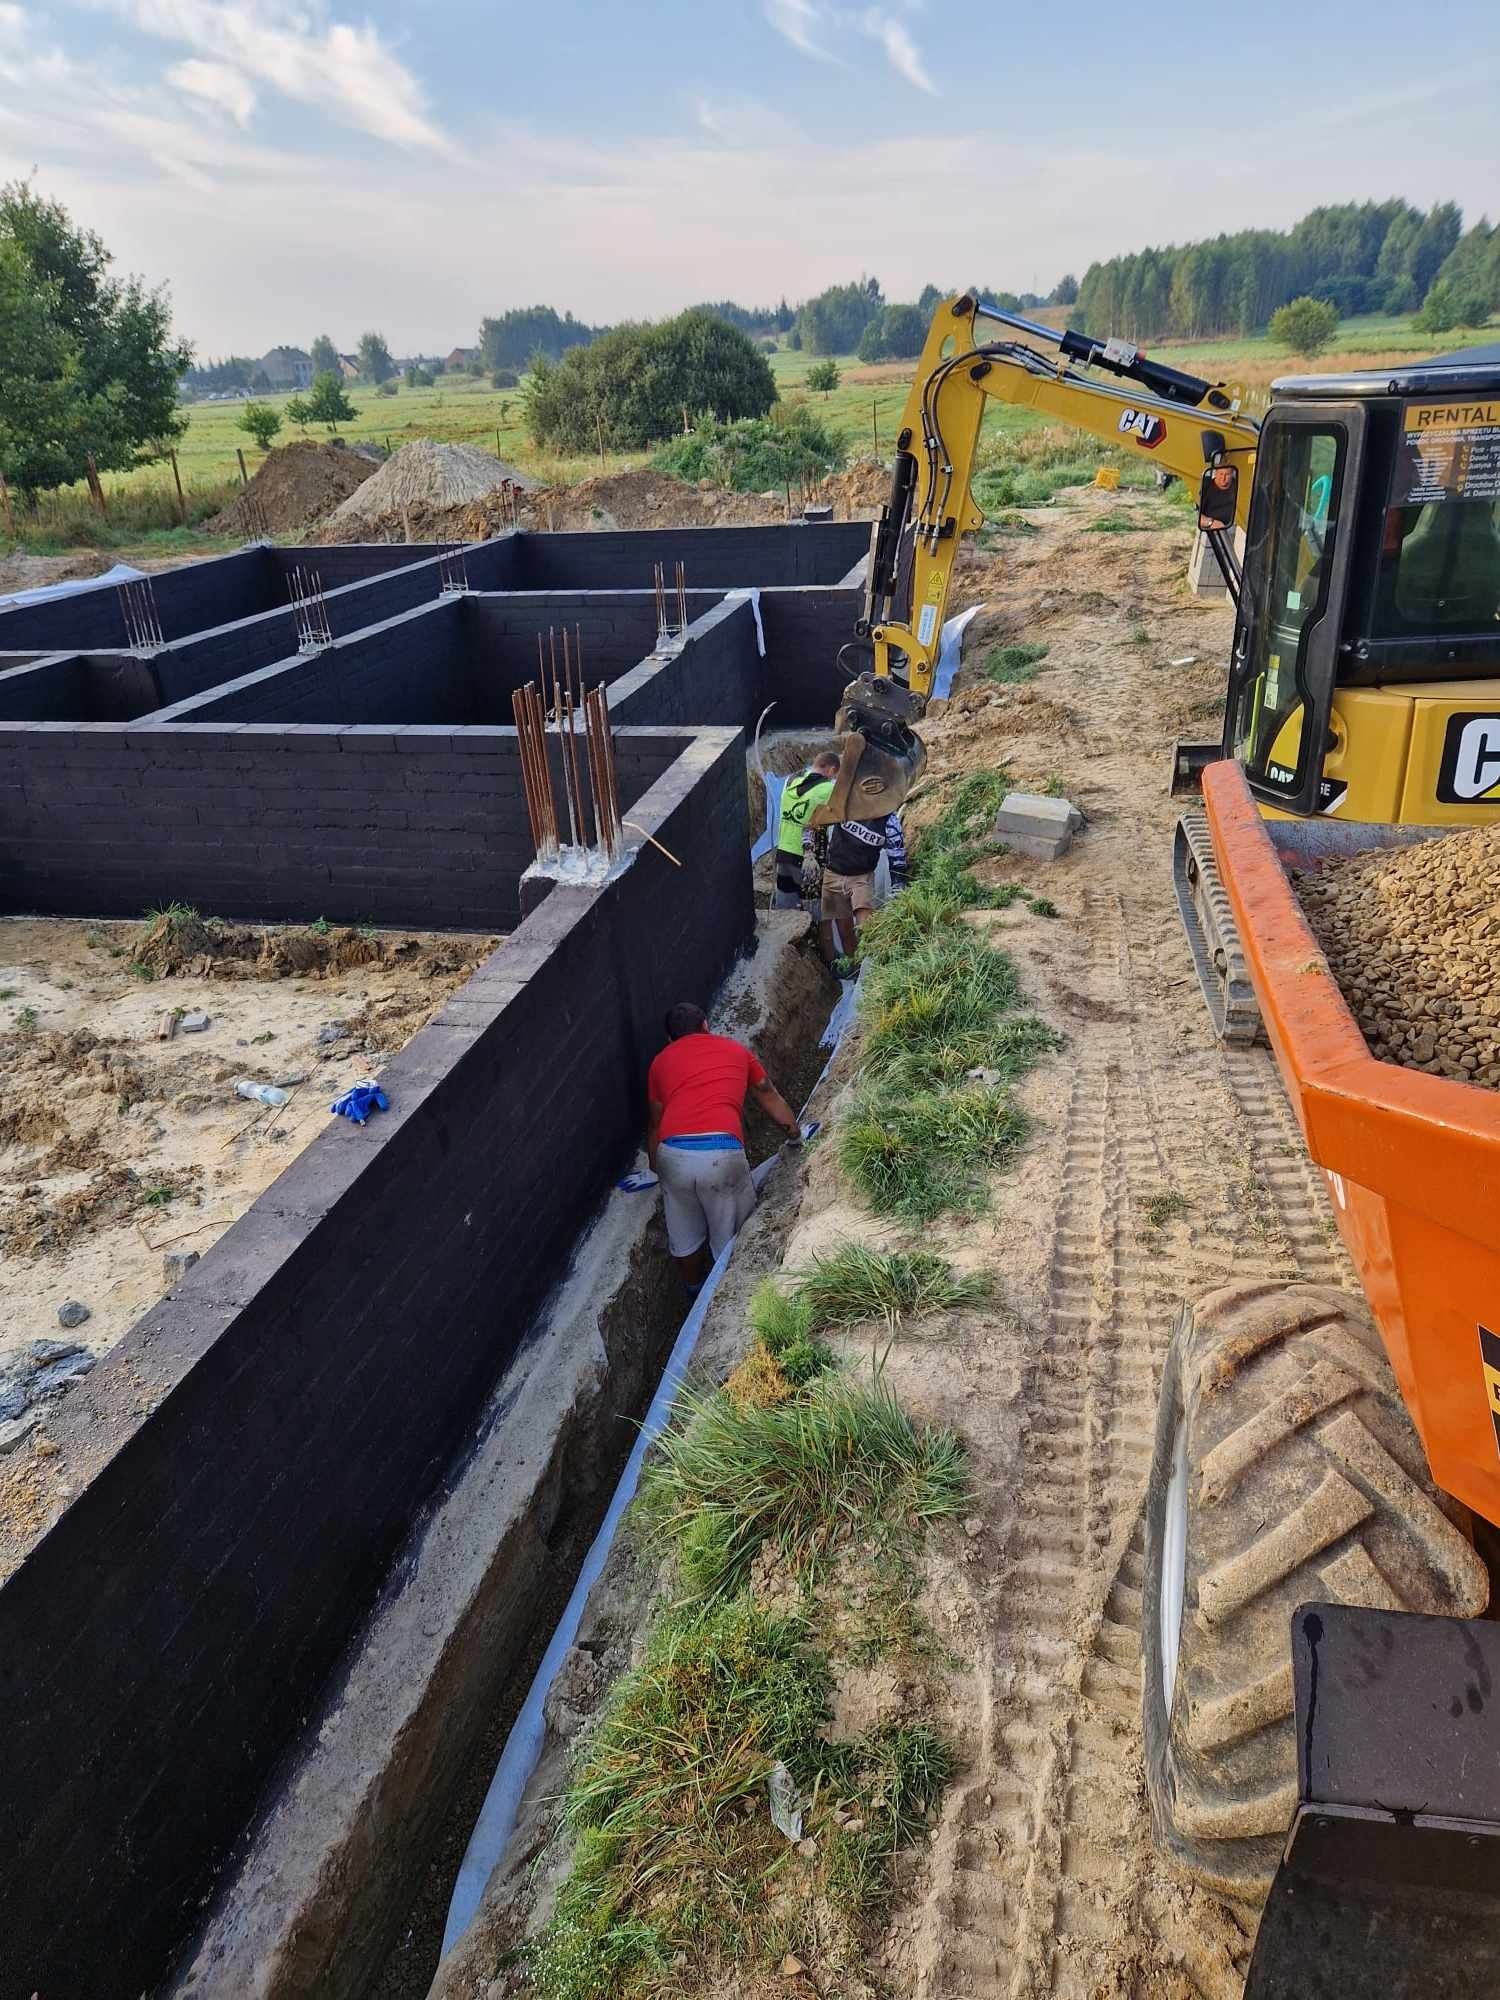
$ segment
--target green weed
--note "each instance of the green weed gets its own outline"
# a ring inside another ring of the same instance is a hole
[[[1153,1197],[1145,1203],[1143,1210],[1144,1233],[1157,1234],[1171,1222],[1181,1219],[1191,1212],[1191,1203],[1185,1196],[1175,1190],[1164,1192]]]
[[[796,1274],[795,1300],[823,1327],[843,1329],[872,1320],[883,1320],[891,1332],[907,1318],[919,1318],[965,1306],[988,1295],[991,1281],[983,1275],[957,1276],[945,1260],[928,1252],[882,1252],[851,1242],[828,1257],[815,1258],[806,1270]]]
[[[1016,643],[994,649],[987,657],[984,668],[987,678],[1001,684],[1023,684],[1034,679],[1040,663],[1047,655],[1049,649],[1046,645],[1031,643]]]
[[[21,1007],[16,1016],[16,1027],[24,1032],[32,1032],[38,1027],[39,1017],[36,1009],[30,1005]]]
[[[322,937],[329,935],[332,927],[326,917],[321,916],[307,927],[312,934]]]
[[[916,1225],[931,1223],[946,1214],[983,1214],[988,1205],[986,1175],[1008,1164],[1019,1151],[1029,1131],[1029,1120],[1007,1091],[978,1084],[915,1091],[870,1080],[859,1088],[839,1134],[839,1162],[875,1213]]]
[[[1085,525],[1084,532],[1099,534],[1130,533],[1142,531],[1155,524],[1125,512],[1111,512],[1100,516]]]
[[[826,1553],[842,1532],[881,1518],[933,1519],[958,1511],[964,1491],[964,1457],[954,1434],[915,1427],[878,1374],[867,1384],[829,1373],[790,1402],[763,1408],[740,1408],[725,1396],[685,1397],[682,1417],[664,1439],[661,1458],[642,1489],[642,1514],[654,1533],[679,1548],[692,1531],[692,1573],[682,1579],[695,1596],[721,1595],[741,1584],[761,1546],[772,1539],[796,1565]]]
[[[752,1330],[793,1387],[802,1386],[837,1363],[832,1351],[815,1338],[820,1325],[808,1301],[799,1292],[789,1293],[781,1289],[772,1278],[763,1280],[749,1300],[747,1319]]]
[[[0,990],[0,1001],[6,1001],[15,998],[19,989],[8,987]]]
[[[147,983],[153,982],[155,976],[154,969],[148,964],[138,959],[131,959],[126,968],[129,974]]]
[[[165,1207],[173,1200],[178,1191],[169,1183],[162,1183],[152,1187],[141,1196],[141,1205],[156,1208]]]

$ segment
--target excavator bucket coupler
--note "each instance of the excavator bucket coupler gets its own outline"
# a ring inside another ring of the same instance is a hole
[[[911,726],[923,706],[918,698],[889,678],[866,673],[846,686],[834,725],[840,740],[840,767],[831,796],[812,814],[812,825],[830,825],[846,819],[877,819],[899,809],[925,764],[925,748]]]

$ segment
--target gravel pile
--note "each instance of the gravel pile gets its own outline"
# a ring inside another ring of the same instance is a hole
[[[1332,862],[1319,873],[1298,878],[1298,893],[1312,928],[1374,1054],[1383,1060],[1491,1088],[1500,1087],[1500,824],[1447,835],[1407,848]]]
[[[342,528],[352,523],[372,524],[392,518],[450,508],[481,500],[508,481],[529,487],[533,482],[488,452],[466,445],[416,440],[402,447],[334,511],[330,524]]]

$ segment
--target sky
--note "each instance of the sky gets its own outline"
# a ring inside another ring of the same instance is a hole
[[[1448,0],[1424,50],[1408,0],[1263,0],[1252,10],[1075,0],[1070,8],[944,0],[606,0],[453,0],[416,6],[373,0],[0,0],[0,180],[27,177],[105,239],[123,269],[170,287],[176,326],[203,358],[329,335],[346,351],[372,326],[401,354],[473,344],[481,315],[543,301],[593,322],[650,317],[723,296],[758,305],[872,272],[891,298],[913,297],[925,283],[1044,291],[1099,256],[1249,226],[1284,226],[1318,203],[1399,195],[1500,218],[1500,11],[1488,0]]]

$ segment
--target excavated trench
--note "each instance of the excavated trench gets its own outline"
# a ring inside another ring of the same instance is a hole
[[[498,1758],[598,1527],[686,1309],[654,1198],[614,1193],[580,1238],[568,1275],[477,1426],[473,1440],[397,1566],[391,1585],[244,1854],[188,1964],[168,1991],[199,2000],[233,1990],[267,1997],[317,1992],[321,2000],[421,2000],[434,1977],[452,1885]],[[827,1059],[818,1042],[839,990],[818,956],[812,924],[799,913],[763,913],[754,951],[734,969],[714,1004],[713,1026],[752,1044],[792,1105],[803,1104]],[[782,1135],[752,1108],[746,1139],[752,1164],[771,1155]]]

